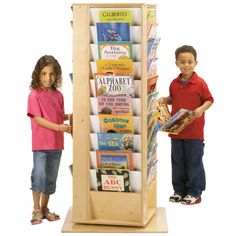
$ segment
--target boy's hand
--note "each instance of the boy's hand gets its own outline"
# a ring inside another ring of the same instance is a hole
[[[161,97],[157,100],[157,104],[158,102],[161,106],[161,104],[165,104],[165,97]]]
[[[170,96],[166,97],[161,97],[157,100],[157,104],[158,102],[161,106],[161,104],[171,105],[172,104],[172,100]]]
[[[198,107],[198,108],[194,110],[194,116],[197,118],[201,117],[204,111],[205,110],[200,107]]]

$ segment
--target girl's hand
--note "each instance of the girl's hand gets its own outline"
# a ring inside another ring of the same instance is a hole
[[[72,131],[72,127],[70,125],[66,124],[61,124],[60,126],[59,124],[59,128],[61,132],[71,133]]]

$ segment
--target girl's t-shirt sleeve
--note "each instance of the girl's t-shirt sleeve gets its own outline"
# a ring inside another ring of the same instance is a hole
[[[32,91],[29,96],[28,99],[27,115],[32,118],[35,116],[41,116],[42,118],[42,112],[40,108],[39,101],[39,100],[36,94]]]

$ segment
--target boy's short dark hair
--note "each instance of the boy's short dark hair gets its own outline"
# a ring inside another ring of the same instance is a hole
[[[180,53],[185,53],[187,52],[193,54],[193,55],[196,61],[197,59],[197,53],[196,51],[192,46],[188,45],[184,45],[176,49],[175,54],[175,56],[176,60],[177,60]]]

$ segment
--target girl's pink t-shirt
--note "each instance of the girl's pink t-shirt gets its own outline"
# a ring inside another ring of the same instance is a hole
[[[64,120],[64,101],[62,93],[58,90],[54,91],[38,90],[31,90],[28,99],[28,104],[27,115],[31,118],[32,138],[32,150],[60,150],[64,149],[64,133],[62,132],[52,130],[41,126],[36,123],[33,118],[35,116],[39,116],[57,124],[63,124]]]

